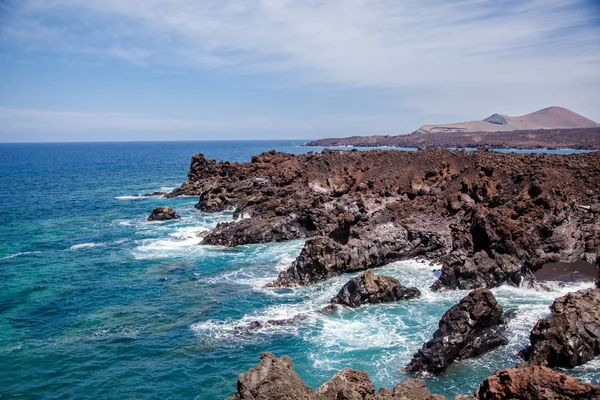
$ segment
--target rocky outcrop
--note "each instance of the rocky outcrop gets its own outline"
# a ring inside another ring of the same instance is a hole
[[[152,213],[147,217],[147,221],[166,221],[168,220],[179,219],[180,217],[175,210],[169,207],[165,206],[157,207],[152,211]]]
[[[531,346],[520,353],[531,364],[552,367],[573,367],[585,363],[600,354],[600,289],[587,289],[571,293],[557,299],[551,307],[553,315],[539,320],[530,334]]]
[[[542,155],[504,154],[482,151],[470,152],[445,150],[344,152],[324,150],[321,154],[291,155],[272,151],[256,156],[248,163],[218,162],[194,155],[187,182],[168,196],[194,195],[200,198],[197,208],[205,212],[234,210],[234,221],[219,225],[204,236],[203,244],[234,246],[246,244],[308,238],[306,245],[294,263],[276,279],[274,286],[305,285],[344,273],[374,268],[401,259],[417,257],[440,263],[443,273],[433,289],[470,289],[478,287],[494,287],[506,282],[518,284],[546,263],[582,260],[594,264],[600,255],[600,222],[593,206],[600,203],[600,153],[569,155]]]
[[[420,296],[420,291],[416,288],[409,288],[404,286],[395,278],[388,276],[375,276],[370,268],[362,274],[346,283],[335,297],[331,299],[331,304],[336,304],[345,305],[351,307],[357,307],[363,304],[373,304],[405,300]]]
[[[410,372],[417,373],[427,372],[432,373],[442,373],[454,360],[474,357],[485,353],[501,345],[506,345],[508,341],[503,333],[503,310],[489,289],[476,289],[463,298],[460,302],[445,313],[439,323],[439,329],[433,334],[433,339],[426,343],[414,356],[405,369]]]
[[[483,381],[476,392],[475,397],[481,400],[504,400],[508,399],[523,400],[576,400],[583,399],[596,400],[600,399],[600,387],[594,385],[582,383],[573,377],[556,372],[549,368],[538,366],[528,366],[530,367],[510,368],[497,372]]]
[[[260,357],[260,363],[245,373],[239,375],[237,386],[237,393],[228,400],[263,400],[284,399],[303,400],[312,398],[313,390],[303,382],[302,378],[296,373],[292,365],[292,361],[289,356],[283,356],[278,359],[271,353],[263,353]]]
[[[444,396],[432,394],[426,386],[424,380],[405,380],[392,389],[382,388],[376,394],[375,387],[366,371],[358,371],[347,368],[336,374],[327,382],[322,385],[315,391],[306,385],[294,369],[291,360],[287,355],[278,359],[271,353],[263,353],[259,364],[245,373],[240,374],[237,386],[237,393],[227,400],[407,400],[445,400]]]

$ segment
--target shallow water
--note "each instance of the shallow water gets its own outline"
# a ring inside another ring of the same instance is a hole
[[[406,377],[400,371],[419,347],[430,338],[442,314],[467,292],[431,293],[427,287],[435,280],[434,267],[414,261],[397,262],[377,270],[423,290],[423,297],[405,302],[340,310],[331,315],[316,314],[352,275],[335,278],[307,288],[271,290],[262,287],[290,264],[302,247],[302,241],[226,248],[199,245],[198,233],[232,218],[232,213],[203,214],[192,208],[198,199],[131,198],[130,194],[167,190],[184,182],[192,153],[203,152],[208,157],[238,161],[248,161],[252,155],[272,148],[297,153],[316,149],[301,147],[302,142],[234,142],[0,145],[0,387],[1,398],[183,398],[220,399],[234,393],[237,375],[256,364],[262,350],[292,356],[296,369],[308,384],[316,388],[344,366],[367,370],[377,386],[391,386]],[[590,284],[539,292],[506,286],[493,290],[502,306],[518,313],[509,325],[510,345],[479,358],[454,364],[444,375],[427,380],[433,392],[449,395],[472,392],[481,380],[497,369],[517,364],[516,352],[526,343],[530,329],[557,296]],[[182,217],[177,221],[148,223],[144,219],[156,205],[174,206]],[[600,383],[600,359],[568,372],[585,381]],[[249,329],[250,322],[293,317],[304,313],[307,317],[296,325]]]

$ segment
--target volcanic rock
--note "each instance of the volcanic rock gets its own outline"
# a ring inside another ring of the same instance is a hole
[[[363,304],[374,304],[414,298],[420,296],[420,291],[416,288],[408,288],[404,286],[395,278],[388,276],[375,276],[370,268],[361,275],[351,280],[345,284],[336,296],[331,299],[331,304],[340,304],[352,307],[357,307]]]
[[[271,353],[263,353],[259,364],[248,371],[239,375],[236,394],[232,396],[227,400],[366,400],[445,400],[444,396],[431,394],[424,381],[409,379],[402,382],[392,389],[382,388],[376,394],[375,387],[366,371],[358,371],[347,368],[336,374],[327,382],[322,385],[315,391],[306,385],[298,374],[294,370],[291,359],[286,355],[278,359]]]
[[[503,400],[507,399],[524,400],[577,400],[581,399],[596,400],[600,399],[600,387],[594,385],[582,383],[573,377],[556,372],[549,368],[538,366],[529,366],[518,368],[511,368],[500,371],[485,379],[475,393],[475,397],[481,400]]]
[[[179,219],[180,217],[175,210],[169,207],[165,206],[157,207],[152,211],[152,213],[147,217],[147,221],[166,221],[168,220]]]
[[[393,261],[417,257],[442,264],[442,274],[433,289],[468,289],[498,286],[506,282],[516,285],[531,278],[531,273],[549,263],[582,260],[594,264],[600,255],[600,221],[591,206],[600,203],[600,153],[557,155],[504,154],[481,151],[470,152],[428,149],[414,152],[394,151],[345,152],[324,150],[321,154],[292,155],[272,151],[255,156],[247,163],[216,162],[195,154],[186,182],[167,196],[192,195],[200,197],[196,207],[206,213],[234,209],[233,222],[220,224],[205,235],[203,244],[231,246],[306,238],[306,244],[294,263],[275,280],[274,286],[305,285],[345,273],[378,267]]]
[[[239,375],[237,386],[237,393],[228,400],[261,400],[286,399],[303,400],[312,398],[313,390],[303,382],[302,378],[296,373],[293,367],[292,362],[289,356],[283,356],[278,359],[271,353],[263,353],[260,357],[260,363],[245,373]]]
[[[600,289],[585,289],[557,298],[551,307],[553,315],[548,318],[541,319],[537,322],[530,335],[531,345],[520,354],[531,364],[552,367],[573,367],[585,363],[600,354]]]
[[[434,373],[441,373],[456,359],[462,359],[474,357],[485,353],[501,345],[506,345],[508,341],[503,333],[503,310],[489,289],[476,289],[471,292],[456,305],[445,313],[439,323],[439,329],[433,334],[433,339],[428,342],[415,354],[410,362],[406,367],[407,371],[415,373],[427,372]]]

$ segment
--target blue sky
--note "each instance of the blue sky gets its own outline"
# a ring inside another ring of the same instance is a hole
[[[0,0],[0,141],[212,140],[229,139],[276,139],[408,133],[425,124],[485,118],[494,113],[520,115],[553,105],[563,106],[599,122],[600,118],[600,7],[597,1],[411,0],[41,0]]]

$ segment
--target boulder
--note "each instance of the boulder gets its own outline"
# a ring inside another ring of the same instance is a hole
[[[393,389],[383,388],[377,393],[377,399],[384,400],[402,399],[419,400],[446,400],[445,396],[433,394],[428,389],[424,380],[416,379],[407,379],[396,385]]]
[[[292,362],[289,356],[283,356],[278,359],[271,353],[263,353],[260,357],[260,363],[245,373],[239,375],[237,386],[237,393],[228,400],[268,400],[279,399],[302,400],[310,399],[313,394],[313,390],[303,382],[302,378],[296,373],[293,367]]]
[[[388,276],[376,276],[370,268],[362,274],[346,283],[335,297],[331,298],[331,303],[345,305],[351,307],[357,307],[363,304],[375,304],[409,299],[420,296],[420,291],[413,287],[409,288],[404,286],[395,278]]]
[[[179,219],[180,217],[175,210],[169,207],[165,206],[161,206],[155,208],[152,212],[147,218],[147,221],[164,221],[176,219]]]
[[[552,367],[565,367],[570,368],[585,363],[600,354],[600,289],[585,289],[557,298],[551,307],[552,313],[550,317],[541,319],[537,322],[530,335],[531,345],[520,353],[531,364]]]
[[[402,382],[392,389],[382,388],[376,394],[374,385],[367,372],[353,370],[347,367],[335,375],[315,391],[304,383],[302,379],[294,370],[291,359],[286,355],[278,359],[271,353],[263,353],[259,364],[248,371],[239,375],[236,394],[228,398],[228,400],[383,400],[445,400],[444,396],[432,394],[426,386],[424,381],[409,379]]]
[[[485,379],[475,393],[475,397],[481,400],[503,400],[507,399],[524,400],[559,400],[578,399],[596,400],[600,399],[600,387],[594,385],[582,383],[573,377],[556,372],[549,368],[538,366],[529,366],[518,368],[511,368],[500,371]]]
[[[475,289],[444,314],[439,324],[438,330],[434,333],[433,338],[420,349],[406,367],[407,371],[415,373],[442,373],[454,360],[474,357],[485,353],[501,345],[505,345],[509,342],[503,334],[504,326],[503,310],[489,289]]]

